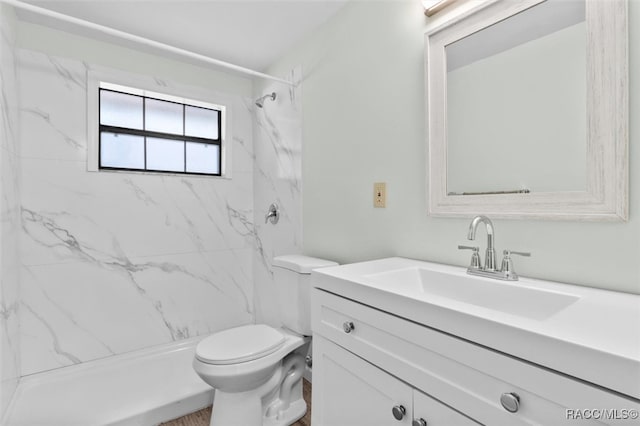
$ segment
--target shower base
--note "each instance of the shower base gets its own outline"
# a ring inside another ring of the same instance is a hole
[[[195,338],[120,355],[24,377],[21,380],[2,424],[9,426],[150,426],[188,414],[210,405],[213,400],[213,390],[197,376],[192,367],[195,348],[200,338]]]

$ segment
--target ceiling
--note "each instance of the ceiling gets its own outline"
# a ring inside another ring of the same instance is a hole
[[[343,7],[347,0],[151,0],[82,0],[68,1],[46,0],[37,1],[27,0],[31,4],[139,36],[147,38],[261,72],[284,54],[299,40],[304,38]],[[89,34],[72,26],[64,25],[23,10],[17,10],[21,19],[114,41],[95,32]]]

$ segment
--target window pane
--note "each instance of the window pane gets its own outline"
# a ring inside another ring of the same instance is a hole
[[[189,172],[200,173],[219,174],[220,170],[219,166],[220,162],[220,146],[217,145],[187,142],[186,147],[187,158],[186,171]]]
[[[183,135],[183,105],[154,99],[147,98],[145,108],[145,130]]]
[[[185,106],[185,135],[213,139],[218,139],[219,137],[218,127],[219,111],[190,106]]]
[[[184,142],[166,139],[153,138],[147,137],[147,169],[151,170],[172,171],[184,172]]]
[[[142,129],[143,125],[142,113],[143,111],[143,97],[104,90],[100,90],[100,110],[99,112],[101,124],[136,129]]]
[[[120,134],[101,132],[100,149],[100,166],[105,167],[113,167],[135,169],[144,169],[144,137]]]

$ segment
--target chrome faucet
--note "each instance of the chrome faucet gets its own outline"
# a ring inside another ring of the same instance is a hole
[[[483,267],[478,253],[480,247],[475,247],[460,245],[457,248],[472,250],[473,253],[470,265],[467,270],[468,274],[476,275],[503,280],[514,281],[519,279],[513,268],[513,263],[510,256],[513,255],[530,256],[530,253],[512,251],[510,250],[503,250],[504,257],[502,261],[502,265],[500,269],[496,269],[495,237],[493,224],[489,218],[482,215],[474,217],[469,227],[467,238],[470,240],[475,240],[476,231],[479,224],[482,223],[485,225],[487,234],[487,246],[485,254],[485,262]]]
[[[481,215],[474,217],[470,225],[467,236],[468,240],[475,240],[476,231],[479,224],[484,223],[486,228],[487,236],[487,247],[485,253],[485,258],[484,271],[496,271],[496,256],[494,246],[494,228],[492,222],[488,217]]]

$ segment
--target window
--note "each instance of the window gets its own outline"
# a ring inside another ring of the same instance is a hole
[[[162,172],[220,176],[222,168],[223,113],[224,107],[153,93],[106,84],[100,84],[98,96],[99,100],[98,122],[99,128],[98,169]]]

